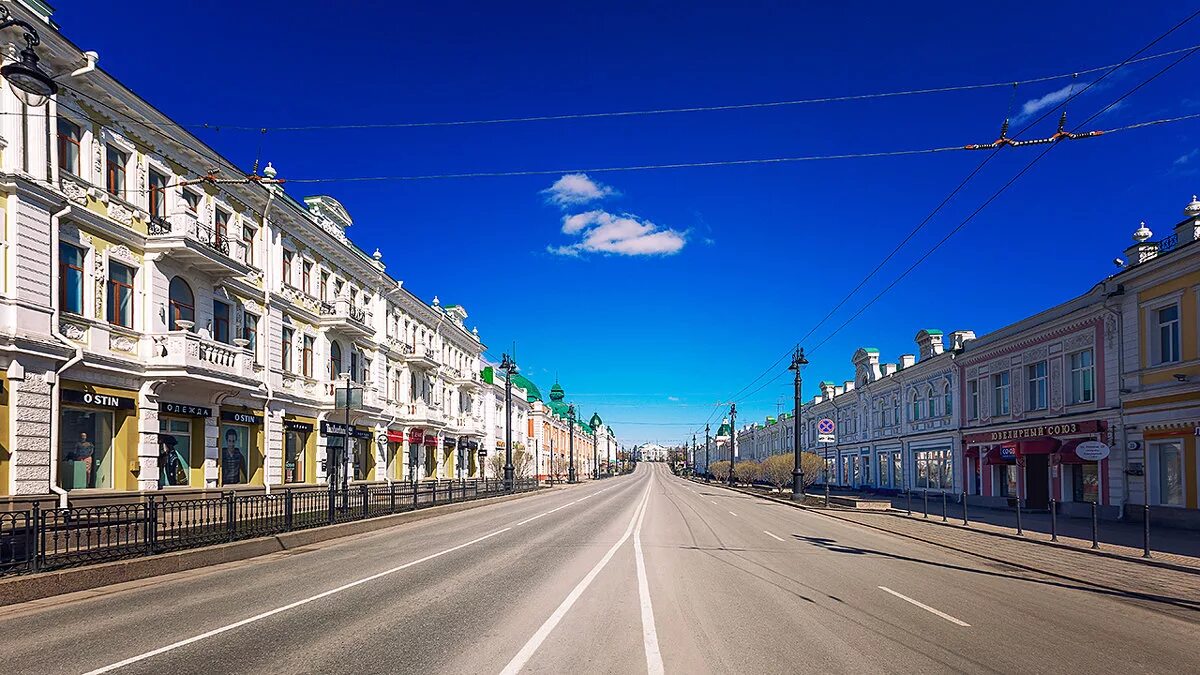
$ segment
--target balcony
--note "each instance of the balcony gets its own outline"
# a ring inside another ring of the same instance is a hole
[[[446,425],[446,419],[442,412],[442,407],[419,400],[414,402],[399,404],[398,409],[402,418],[408,423],[423,426],[441,427]]]
[[[249,384],[257,382],[252,365],[252,356],[248,350],[199,336],[191,332],[180,330],[153,337],[153,355],[147,367],[148,372],[161,376],[206,376],[225,381],[235,378]]]
[[[201,272],[216,276],[245,276],[254,270],[247,262],[243,242],[218,232],[198,221],[196,214],[189,211],[171,214],[169,219],[153,216],[148,223],[146,253],[159,252]]]
[[[417,345],[412,351],[405,354],[405,361],[409,364],[427,370],[436,368],[439,364],[435,350],[430,347],[422,345]]]
[[[376,331],[371,325],[371,315],[363,308],[354,306],[346,299],[342,298],[329,302],[320,302],[319,315],[320,325],[341,331],[353,337],[361,337],[365,338],[374,337]]]

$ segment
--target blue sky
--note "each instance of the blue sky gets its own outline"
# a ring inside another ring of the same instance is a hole
[[[367,251],[380,247],[390,271],[421,297],[464,304],[496,359],[515,340],[522,370],[547,390],[556,375],[587,416],[595,408],[627,441],[681,441],[808,331],[984,157],[970,152],[819,162],[600,173],[566,179],[567,204],[546,191],[572,169],[941,147],[993,141],[1006,114],[1054,101],[1067,79],[1019,87],[764,109],[489,125],[295,132],[197,131],[200,137],[245,168],[259,153],[289,179],[562,169],[555,175],[290,185],[292,195],[332,194],[356,220],[350,235]],[[1192,11],[1177,2],[919,3],[862,2],[804,8],[795,3],[339,3],[242,3],[234,12],[217,3],[62,2],[54,17],[79,47],[100,52],[100,65],[181,123],[260,127],[481,119],[747,103],[1026,79],[1120,62]],[[887,362],[915,349],[911,338],[922,328],[987,332],[1083,292],[1109,272],[1140,220],[1165,237],[1200,184],[1200,119],[1063,144],[875,305],[827,341],[828,335],[1016,173],[1038,150],[1006,150],[831,320],[812,333],[804,396],[822,379],[850,379],[849,357],[858,346],[877,346]],[[1094,121],[1099,129],[1200,111],[1198,54]],[[1080,122],[1168,63],[1165,59],[1126,68],[1069,104],[1070,117]],[[787,375],[738,401],[740,423],[791,406]],[[1200,44],[1199,18],[1146,53]],[[1057,113],[1029,133],[1050,135]]]

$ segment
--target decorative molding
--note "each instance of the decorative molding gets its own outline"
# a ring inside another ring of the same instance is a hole
[[[88,198],[90,190],[87,186],[71,178],[63,177],[60,182],[64,195],[69,200],[85,206],[88,202]]]
[[[134,338],[129,336],[114,334],[110,334],[110,349],[116,351],[131,353],[136,351],[138,341]]]
[[[82,342],[86,341],[88,327],[84,325],[64,321],[59,324],[59,331],[66,337],[71,340]]]
[[[119,244],[106,249],[110,258],[114,259],[134,265],[138,265],[138,261],[134,253],[124,244]]]

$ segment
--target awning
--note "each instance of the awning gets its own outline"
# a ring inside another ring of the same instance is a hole
[[[1060,441],[1055,438],[1041,438],[1039,439],[1020,441],[1020,455],[1050,454],[1057,450],[1060,445]]]
[[[963,457],[978,457],[980,453],[978,447],[971,447],[963,450]]]
[[[1082,460],[1075,452],[1075,448],[1083,442],[1097,440],[1093,438],[1076,438],[1065,440],[1056,454],[1057,462],[1064,464],[1082,464],[1086,463],[1091,464],[1091,460]]]

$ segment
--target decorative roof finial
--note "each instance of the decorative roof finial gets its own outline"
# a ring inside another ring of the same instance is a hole
[[[433,307],[437,307],[440,305],[440,301],[437,295],[436,297],[436,294],[432,300],[432,305]]]
[[[1193,217],[1200,216],[1200,199],[1198,199],[1196,195],[1193,195],[1190,203],[1185,208],[1184,215],[1188,217]]]
[[[1142,243],[1149,239],[1153,236],[1153,232],[1147,227],[1145,222],[1142,221],[1138,229],[1133,234],[1133,238],[1136,243]]]
[[[377,247],[372,255],[373,259],[377,262],[381,261],[382,257],[382,252]]]
[[[274,179],[277,174],[277,170],[273,166],[271,162],[268,162],[266,166],[263,170],[263,176],[269,179]]]

